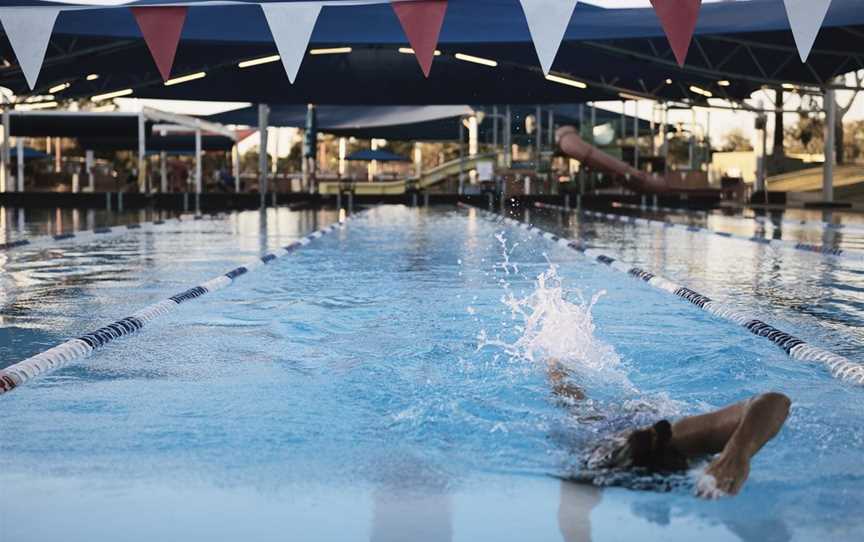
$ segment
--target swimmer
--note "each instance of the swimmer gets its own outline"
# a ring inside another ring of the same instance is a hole
[[[696,485],[696,495],[711,499],[738,494],[748,477],[751,460],[765,444],[775,437],[784,424],[789,412],[790,399],[781,393],[764,393],[710,413],[686,417],[671,423],[664,419],[653,425],[620,433],[598,445],[589,455],[585,466],[590,470],[623,470],[638,469],[654,473],[686,472],[692,462],[715,455]],[[575,402],[585,398],[584,391],[568,381],[568,372],[560,362],[553,360],[548,363],[548,377],[555,395]]]

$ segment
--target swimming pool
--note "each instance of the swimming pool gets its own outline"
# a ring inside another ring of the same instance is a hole
[[[0,516],[5,540],[162,540],[166,539],[417,540],[606,540],[765,540],[860,539],[864,523],[857,513],[864,496],[862,389],[834,380],[822,366],[797,363],[774,345],[675,298],[520,229],[490,223],[473,210],[374,207],[334,233],[237,280],[231,287],[190,302],[144,331],[99,351],[86,361],[32,381],[0,398]],[[336,212],[272,210],[169,225],[157,231],[129,231],[80,244],[61,242],[49,250],[25,247],[3,254],[0,368],[106,324],[255,258],[338,219]],[[592,245],[735,306],[832,351],[860,360],[864,263],[686,232],[582,219],[577,214],[531,213],[528,219],[550,230],[587,239]],[[592,488],[563,482],[581,445],[595,437],[596,425],[581,424],[552,397],[540,361],[551,354],[565,359],[589,392],[591,409],[629,420],[698,412],[771,389],[788,393],[795,403],[788,424],[754,461],[751,478],[740,497],[714,502],[695,500],[686,484],[667,493]],[[756,225],[734,220],[730,227],[744,231]],[[813,235],[784,229],[782,235]]]

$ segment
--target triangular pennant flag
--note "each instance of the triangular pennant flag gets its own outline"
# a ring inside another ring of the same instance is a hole
[[[284,68],[290,82],[294,82],[304,57],[315,25],[323,5],[322,2],[269,2],[260,4],[275,42]]]
[[[829,9],[832,0],[784,0],[787,14],[793,34],[802,62],[806,62]]]
[[[574,10],[577,4],[577,0],[521,0],[521,4],[526,17],[530,33],[543,71],[547,76],[551,69],[559,48],[570,22]]]
[[[428,78],[448,4],[447,0],[416,0],[414,1],[393,1],[391,4],[395,13],[399,20],[424,74]]]
[[[167,6],[165,7],[136,7],[130,8],[153,58],[163,79],[168,80],[171,75],[172,67],[186,17],[188,8],[180,6]]]
[[[54,25],[60,9],[48,7],[11,7],[0,9],[0,18],[5,32],[30,89],[34,89],[43,63]]]
[[[701,0],[650,0],[660,21],[679,66],[683,66],[692,40],[701,6]]]

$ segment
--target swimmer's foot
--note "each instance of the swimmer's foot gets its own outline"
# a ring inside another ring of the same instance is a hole
[[[750,466],[749,461],[744,456],[734,453],[729,454],[723,453],[712,462],[696,484],[696,492],[697,496],[708,499],[715,499],[730,495],[735,495],[739,492],[749,475]]]

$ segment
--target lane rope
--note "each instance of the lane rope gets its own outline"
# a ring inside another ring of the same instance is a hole
[[[799,361],[825,364],[834,378],[853,384],[864,385],[864,365],[852,361],[844,357],[809,344],[803,340],[783,331],[752,316],[738,311],[699,293],[656,274],[613,258],[589,247],[581,241],[564,238],[529,224],[480,209],[475,208],[485,219],[497,224],[504,223],[528,231],[537,233],[541,237],[577,252],[589,259],[646,283],[653,287],[674,295],[714,315],[743,327],[753,334],[767,339],[782,349],[788,356]],[[469,206],[459,203],[459,207],[466,208]]]
[[[730,216],[695,210],[678,208],[645,206],[621,202],[614,205],[625,208],[644,210],[650,210],[683,215],[694,216],[705,218],[710,217],[747,221],[752,220],[762,225],[778,228],[778,224],[803,229],[813,229],[821,231],[825,229],[864,233],[864,224],[835,223],[833,222],[784,219],[774,221],[763,216]]]
[[[91,230],[83,230],[75,232],[68,232],[52,235],[43,235],[0,243],[0,252],[26,247],[35,248],[44,248],[58,242],[73,240],[86,242],[95,238],[113,234],[123,233],[134,230],[139,230],[143,232],[152,230],[157,226],[186,223],[191,220],[180,217],[161,219],[149,221],[109,227],[98,227]],[[202,219],[204,215],[193,215],[192,221],[197,221]],[[216,218],[220,215],[215,213],[208,216]]]
[[[237,278],[287,255],[319,238],[344,226],[346,221],[339,221],[329,226],[315,231],[277,250],[191,288],[144,308],[129,316],[91,332],[65,342],[45,351],[0,370],[0,396],[45,373],[84,359],[110,343],[138,332],[155,320],[168,314],[183,304],[231,285]],[[349,216],[346,220],[354,218],[359,214]]]
[[[657,220],[612,213],[605,213],[582,209],[580,213],[590,217],[608,221],[628,224],[647,225],[660,228],[684,230],[688,232],[708,235],[751,242],[764,245],[780,246],[800,251],[847,259],[864,260],[864,252],[854,252],[841,249],[789,240],[775,239],[767,239],[756,235],[751,237],[724,232],[703,227],[676,223],[669,221]],[[535,202],[535,208],[548,209],[570,212],[578,212],[574,209],[568,209],[562,206]]]

